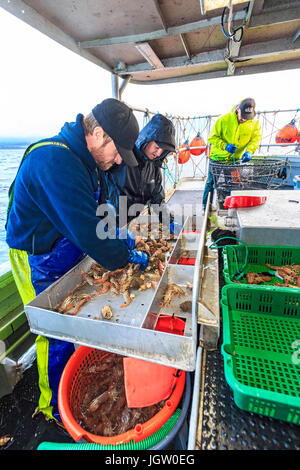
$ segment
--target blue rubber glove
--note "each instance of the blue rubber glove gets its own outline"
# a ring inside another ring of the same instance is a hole
[[[232,154],[236,152],[237,148],[238,147],[233,144],[227,144],[225,148],[226,151]]]
[[[172,222],[169,227],[170,227],[171,232],[175,235],[179,235],[182,229],[182,226],[176,223]]]
[[[242,163],[245,163],[251,160],[252,158],[252,156],[250,152],[245,152],[242,156]]]
[[[144,252],[137,250],[131,250],[129,254],[128,261],[128,263],[140,264],[140,268],[143,272],[147,266],[148,262],[148,255]]]
[[[117,226],[116,231],[116,238],[119,239],[120,239],[126,243],[129,249],[129,250],[133,250],[135,245],[135,237],[133,233],[125,229],[119,229]]]

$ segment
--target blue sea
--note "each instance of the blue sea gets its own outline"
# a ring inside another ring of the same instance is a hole
[[[15,177],[20,162],[27,147],[27,146],[19,146],[6,148],[0,146],[0,265],[9,260],[8,253],[8,247],[5,240],[6,236],[5,226],[6,220],[6,214],[8,203],[8,190]]]

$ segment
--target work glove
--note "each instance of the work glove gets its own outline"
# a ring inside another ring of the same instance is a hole
[[[242,156],[242,163],[245,163],[251,160],[252,158],[252,156],[250,152],[245,152]]]
[[[176,223],[172,222],[171,222],[169,227],[171,232],[175,235],[179,235],[181,233],[182,227],[182,226]]]
[[[116,231],[116,238],[119,239],[120,239],[126,243],[129,249],[129,250],[133,250],[135,246],[135,237],[133,233],[125,229],[119,229],[117,226]]]
[[[133,249],[129,252],[128,263],[140,264],[140,268],[143,272],[147,266],[148,262],[148,255],[144,252],[137,250],[133,250]]]
[[[232,154],[236,152],[237,148],[238,147],[233,144],[227,144],[225,148],[226,151]]]

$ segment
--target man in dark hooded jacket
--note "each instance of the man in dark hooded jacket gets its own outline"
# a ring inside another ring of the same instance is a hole
[[[30,146],[25,153],[14,182],[11,187],[7,223],[7,235],[6,240],[9,246],[9,255],[14,278],[24,304],[28,303],[37,295],[58,279],[78,262],[85,253],[107,269],[114,270],[130,263],[140,264],[143,269],[147,263],[147,255],[134,249],[135,242],[129,235],[124,239],[99,238],[98,226],[101,221],[97,215],[99,186],[98,177],[98,169],[106,171],[113,165],[137,165],[136,159],[132,151],[139,130],[137,121],[130,108],[118,100],[107,99],[93,108],[92,112],[86,116],[78,114],[75,122],[65,124],[57,136],[36,143]],[[60,419],[57,404],[57,393],[60,376],[67,361],[74,350],[73,344],[55,339],[38,336],[36,341],[37,349],[37,360],[41,393],[39,404],[40,411],[50,418]]]
[[[106,188],[106,193],[104,189],[99,200],[100,203],[109,202],[113,205],[118,213],[120,205],[119,202],[119,196],[127,196],[127,209],[128,221],[135,216],[130,217],[130,207],[135,204],[146,205],[147,203],[157,210],[161,222],[168,220],[170,225],[171,232],[178,235],[183,227],[175,223],[173,214],[169,211],[165,202],[165,194],[162,182],[162,175],[161,168],[164,160],[170,152],[175,152],[175,129],[173,123],[164,116],[160,114],[156,114],[141,131],[135,144],[133,151],[139,166],[129,168],[115,165],[107,172],[102,172],[101,177],[107,182],[101,186]]]

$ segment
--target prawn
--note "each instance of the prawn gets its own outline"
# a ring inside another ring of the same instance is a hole
[[[110,282],[105,282],[97,289],[97,293],[101,295],[104,294],[105,294],[110,290],[111,284]]]
[[[72,315],[76,315],[79,311],[82,306],[87,302],[96,296],[96,294],[82,294],[80,297],[80,299],[76,305],[73,312],[67,314]]]
[[[123,295],[125,302],[125,303],[120,306],[120,308],[124,308],[128,306],[132,303],[132,299],[130,295],[129,291],[125,291],[123,294]]]

